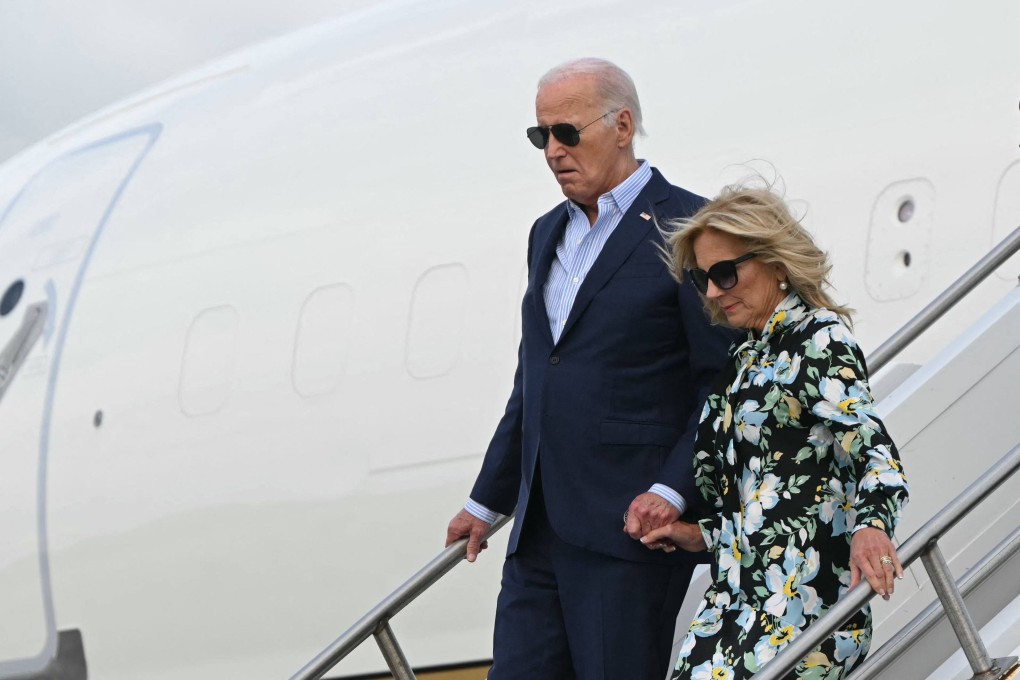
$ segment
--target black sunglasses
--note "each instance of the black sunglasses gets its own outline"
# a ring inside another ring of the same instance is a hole
[[[550,133],[562,144],[572,147],[578,145],[580,141],[580,132],[609,115],[618,112],[619,108],[608,112],[579,129],[569,123],[559,123],[548,126],[527,127],[527,136],[534,146],[539,149],[545,149],[548,144]]]
[[[706,273],[704,269],[694,268],[688,270],[694,285],[701,294],[707,295],[709,279],[721,290],[729,290],[738,284],[737,265],[758,255],[758,253],[751,252],[735,259],[720,261],[711,266]]]

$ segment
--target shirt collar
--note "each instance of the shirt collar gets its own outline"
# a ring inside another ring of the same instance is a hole
[[[641,159],[637,169],[625,180],[605,194],[599,197],[598,202],[600,209],[604,206],[609,207],[623,216],[630,209],[638,195],[652,177],[651,168],[647,160]],[[581,208],[573,201],[568,198],[567,203],[568,214],[572,217],[577,213],[581,212]]]

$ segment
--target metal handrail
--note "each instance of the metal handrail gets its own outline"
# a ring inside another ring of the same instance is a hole
[[[940,600],[936,600],[900,629],[898,633],[888,640],[873,654],[869,655],[861,665],[854,669],[848,680],[870,680],[878,677],[899,653],[916,642],[947,616],[946,612]],[[1016,527],[1012,533],[998,544],[960,578],[957,585],[961,595],[966,598],[972,592],[985,583],[996,571],[1007,563],[1020,549],[1020,527]]]
[[[388,623],[393,617],[463,560],[466,554],[467,537],[452,544],[389,595],[294,675],[290,680],[317,680],[368,638],[374,635],[388,665],[396,680],[414,680],[414,675],[396,640]],[[511,519],[511,515],[498,518],[486,534],[483,540],[487,540]]]
[[[875,373],[886,364],[979,284],[1020,249],[1020,226],[1018,226],[981,259],[961,276],[934,300],[923,309],[867,357],[867,362],[871,373]]]
[[[902,566],[907,567],[918,558],[941,560],[941,554],[938,550],[937,541],[977,505],[1009,479],[1020,467],[1020,445],[1017,445],[901,545],[898,553]],[[876,594],[866,582],[862,582],[843,597],[821,617],[806,629],[777,656],[765,664],[755,676],[756,680],[778,680],[794,669],[801,660],[867,603]],[[972,654],[980,656],[983,646],[978,639],[979,650],[964,648],[970,659]],[[980,672],[990,671],[990,661],[985,650],[983,659],[989,665]],[[930,575],[942,565],[931,566],[926,563]]]

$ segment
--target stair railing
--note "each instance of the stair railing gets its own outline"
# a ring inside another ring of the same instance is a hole
[[[395,637],[388,621],[463,560],[466,554],[467,538],[462,538],[448,547],[358,621],[293,676],[290,680],[318,680],[335,665],[349,654],[370,636],[374,637],[395,680],[415,680],[415,676]],[[485,541],[506,524],[512,516],[498,518],[485,535]]]
[[[995,679],[1016,664],[1017,657],[992,660],[969,613],[937,542],[976,506],[1011,477],[1020,467],[1020,444],[1018,444],[901,545],[897,555],[905,568],[917,559],[921,559],[976,677]],[[865,605],[875,594],[867,582],[862,582],[843,597],[820,618],[804,630],[784,649],[755,675],[755,680],[780,680],[815,648]]]
[[[858,667],[854,669],[848,680],[869,680],[880,677],[888,666],[903,650],[916,642],[947,616],[941,602],[936,600],[901,629]],[[1020,527],[1017,527],[1009,536],[1004,539],[968,570],[957,582],[961,596],[965,598],[979,587],[999,569],[1006,565],[1020,549]]]

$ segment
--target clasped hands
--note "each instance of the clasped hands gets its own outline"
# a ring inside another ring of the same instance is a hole
[[[696,524],[680,520],[680,514],[674,506],[658,495],[648,492],[635,498],[624,515],[624,531],[650,549],[672,552],[678,547],[690,552],[699,552],[707,549],[700,527]],[[863,580],[867,581],[875,592],[887,601],[895,588],[894,579],[904,579],[904,572],[894,545],[884,531],[866,526],[854,533],[851,543],[851,589]]]
[[[669,502],[655,493],[647,492],[636,497],[631,503],[624,515],[624,532],[652,550],[662,550],[667,553],[675,551],[678,547],[690,552],[699,552],[707,549],[698,525],[681,520],[679,511]]]

